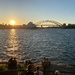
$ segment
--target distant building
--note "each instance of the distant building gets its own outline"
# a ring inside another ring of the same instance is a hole
[[[33,22],[29,22],[26,27],[29,28],[36,28],[36,26],[37,25],[33,24]]]

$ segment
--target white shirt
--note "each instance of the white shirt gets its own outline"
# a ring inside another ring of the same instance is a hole
[[[43,75],[43,72],[42,71],[38,71],[39,73],[39,75]],[[37,75],[37,71],[36,72],[35,70],[34,75]]]

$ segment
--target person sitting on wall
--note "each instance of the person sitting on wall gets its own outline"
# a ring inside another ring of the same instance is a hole
[[[30,63],[28,66],[28,69],[25,75],[34,75],[33,68],[33,67]]]
[[[43,75],[43,72],[41,71],[39,66],[37,66],[36,71],[35,70],[34,75]]]
[[[54,73],[54,75],[60,75],[59,69],[58,71],[57,69]]]

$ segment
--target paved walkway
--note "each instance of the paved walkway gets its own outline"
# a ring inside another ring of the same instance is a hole
[[[55,63],[51,62],[51,67],[50,68],[51,74],[49,75],[53,75],[54,71],[59,70],[61,74],[62,75],[75,75],[75,65],[66,64],[62,63]],[[41,64],[41,62],[37,62],[39,63],[35,63],[35,65],[38,65],[42,67]]]

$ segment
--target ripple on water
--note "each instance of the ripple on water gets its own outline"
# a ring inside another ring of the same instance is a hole
[[[34,61],[39,61],[43,59],[43,57],[48,57],[50,61],[59,62],[71,63],[75,64],[75,45],[74,47],[75,43],[75,30],[71,29],[70,30],[64,29],[45,29],[29,30],[30,29],[26,30],[25,29],[23,30],[4,30],[0,32],[0,59],[3,58],[7,59],[8,58],[11,56],[16,56],[18,60],[30,59]]]

